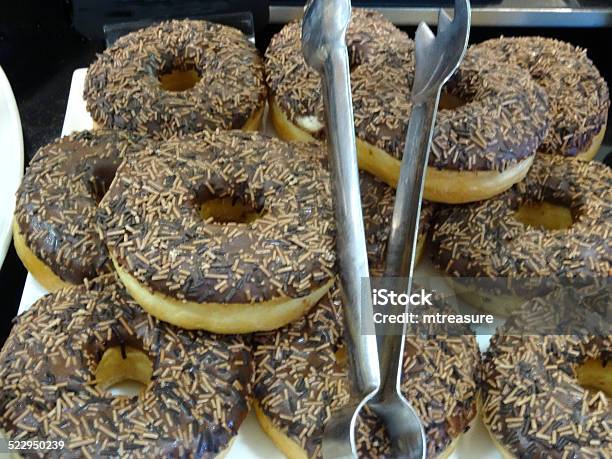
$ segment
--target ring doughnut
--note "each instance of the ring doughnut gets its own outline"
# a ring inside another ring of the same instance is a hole
[[[222,131],[196,140],[183,139],[162,144],[153,152],[122,164],[115,180],[100,205],[98,221],[116,270],[130,293],[141,306],[158,318],[188,329],[200,328],[219,333],[242,333],[275,329],[299,317],[322,297],[333,282],[335,230],[328,173],[312,157],[307,144],[289,144],[261,134],[238,131]]]
[[[227,450],[248,412],[247,397],[251,389],[253,373],[251,349],[240,336],[217,336],[198,331],[185,331],[151,317],[134,302],[111,273],[80,286],[64,289],[42,298],[18,319],[0,355],[0,426],[11,440],[63,440],[63,449],[45,450],[45,457],[55,458],[64,457],[212,457]],[[114,396],[111,387],[124,380],[141,382],[139,396]]]
[[[97,204],[112,182],[116,170],[123,158],[144,148],[145,142],[128,132],[97,130],[80,132],[56,140],[38,151],[30,163],[17,194],[15,216],[13,224],[13,235],[16,251],[25,266],[41,285],[50,291],[74,284],[81,284],[86,277],[90,279],[110,270],[107,251],[96,230],[96,212]]]
[[[342,341],[341,308],[337,290],[332,290],[304,317],[274,332],[256,334],[254,338],[256,370],[254,390],[254,410],[263,429],[283,453],[290,458],[320,457],[324,427],[332,412],[346,405],[349,399],[349,384],[345,349]],[[445,457],[451,453],[459,436],[468,429],[471,421],[476,416],[477,378],[479,372],[480,356],[475,338],[471,334],[453,337],[406,337],[403,393],[412,404],[424,424],[427,437],[427,458]],[[390,457],[389,447],[381,426],[367,408],[359,420],[356,440],[360,457]]]
[[[612,276],[612,247],[610,239],[612,232],[612,171],[602,163],[567,161],[556,155],[538,155],[526,178],[505,193],[492,199],[463,206],[450,206],[439,211],[432,232],[432,248],[434,265],[452,277],[463,278],[489,279],[504,291],[503,295],[487,294],[486,288],[479,290],[478,286],[466,295],[467,300],[491,312],[504,316],[523,301],[521,297],[530,295],[529,289],[540,287],[540,281],[570,279],[577,283],[580,279],[606,278]],[[529,287],[530,278],[535,284]]]
[[[97,57],[88,69],[84,90],[87,107],[96,124],[103,127],[134,130],[144,135],[162,138],[216,129],[236,129],[257,130],[261,121],[266,95],[263,64],[255,47],[238,29],[200,20],[171,20],[127,34]]]
[[[573,288],[561,288],[545,297],[531,300],[513,314],[497,332],[484,359],[481,410],[486,427],[504,459],[531,458],[605,457],[612,449],[612,439],[606,425],[611,421],[610,398],[612,394],[612,372],[609,365],[612,352],[612,331],[609,320],[610,291],[609,282],[607,288],[586,295]],[[587,326],[588,322],[599,325],[602,334]]]
[[[604,137],[610,103],[608,86],[593,63],[586,55],[586,51],[571,44],[550,38],[536,37],[503,37],[486,41],[475,47],[494,54],[497,61],[519,66],[529,71],[533,79],[546,91],[550,107],[550,129],[539,150],[546,153],[558,154],[585,160],[591,160],[599,149]]]

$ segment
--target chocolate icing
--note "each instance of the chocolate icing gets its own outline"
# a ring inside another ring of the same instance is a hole
[[[84,131],[61,138],[40,149],[30,163],[17,194],[15,217],[20,230],[30,250],[64,281],[79,284],[86,278],[92,278],[109,270],[107,250],[96,232],[95,215],[97,205],[112,181],[115,172],[123,158],[138,153],[147,143],[133,133],[118,131],[100,130],[95,132]]]
[[[540,37],[504,37],[485,41],[475,47],[492,55],[497,61],[519,66],[527,70],[535,81],[547,92],[550,109],[550,129],[539,150],[543,152],[574,156],[589,148],[593,139],[606,124],[610,102],[607,84],[586,54],[586,50],[574,46],[568,43],[553,39]]]
[[[471,46],[458,69],[444,88],[445,92],[461,100],[465,104],[453,109],[442,109],[438,112],[428,165],[440,169],[465,170],[495,170],[502,171],[524,159],[533,156],[548,130],[548,103],[544,91],[534,83],[526,71],[518,67],[494,60],[490,53]]]
[[[254,45],[237,29],[200,20],[171,20],[128,34],[117,40],[115,44],[100,54],[88,69],[84,91],[88,110],[96,122],[103,126],[133,130],[156,137],[167,138],[177,134],[186,134],[205,130],[241,128],[255,111],[263,106],[266,96],[263,63]],[[191,89],[180,92],[163,90],[158,77],[176,68],[186,70],[193,68],[201,78]]]
[[[312,157],[310,144],[290,144],[261,134],[230,131],[165,143],[132,161],[126,161],[119,169],[117,177],[100,207],[98,220],[111,256],[136,279],[155,292],[161,292],[173,298],[201,303],[247,303],[264,301],[279,297],[302,297],[328,282],[333,275],[334,261],[334,228],[329,175]],[[248,223],[204,221],[197,209],[206,199],[228,197],[241,200],[260,213],[258,218]]]
[[[527,71],[495,59],[486,50],[469,51],[461,67],[446,87],[446,91],[464,100],[465,105],[456,109],[440,110],[435,129],[429,165],[440,169],[463,170],[502,170],[533,154],[546,133],[548,104],[543,90],[534,83]],[[378,12],[354,8],[346,38],[351,58],[351,81],[356,135],[361,139],[382,149],[396,158],[401,158],[411,109],[410,94],[414,74],[414,45],[408,36],[395,27]],[[265,56],[266,76],[272,97],[292,123],[299,126],[302,117],[316,117],[322,127],[324,118],[319,75],[307,66],[300,51],[301,23],[295,21],[285,26],[272,40]],[[322,139],[325,133],[322,128],[314,136]]]
[[[11,439],[32,440],[65,440],[64,450],[46,450],[45,458],[118,457],[215,457],[236,434],[247,413],[247,397],[252,382],[253,366],[250,348],[240,336],[218,336],[199,331],[186,331],[155,319],[133,302],[113,275],[106,275],[86,284],[43,297],[18,319],[0,355],[0,425]],[[148,355],[153,365],[152,381],[140,397],[115,397],[96,387],[94,372],[101,355],[107,348],[119,344],[135,347]],[[38,457],[37,452],[21,451],[27,457]]]
[[[263,411],[271,420],[274,426],[302,447],[309,457],[321,457],[321,445],[324,428],[332,413],[346,404],[349,399],[348,371],[345,362],[337,358],[343,351],[341,308],[338,291],[333,290],[303,318],[275,332],[254,335],[256,371],[254,397]],[[434,458],[449,445],[453,439],[464,431],[476,414],[477,381],[479,376],[480,356],[475,338],[466,330],[466,335],[449,338],[439,336],[407,337],[406,341],[402,390],[419,414],[425,426],[427,438],[427,457]],[[381,424],[367,408],[358,423],[357,444],[361,457],[390,457],[390,449]],[[438,307],[445,308],[441,302]]]
[[[567,278],[576,280],[581,278],[606,277],[612,275],[612,247],[610,241],[612,230],[612,171],[602,163],[575,161],[565,161],[558,156],[538,155],[525,179],[504,193],[488,200],[460,206],[449,206],[439,211],[432,233],[433,262],[436,266],[451,276],[462,277],[507,278],[519,279],[538,278]],[[569,229],[547,231],[525,225],[514,218],[515,211],[524,204],[541,202],[545,200],[567,205],[572,212],[574,223]]]
[[[495,438],[516,457],[541,459],[582,458],[605,458],[612,450],[612,438],[608,427],[612,422],[612,411],[605,393],[598,391],[590,391],[580,386],[575,373],[577,366],[589,359],[600,360],[604,366],[609,363],[612,352],[612,331],[609,320],[610,292],[608,288],[586,294],[573,288],[559,289],[548,296],[529,301],[498,330],[484,359],[482,393],[483,420]],[[602,327],[597,335],[585,325],[594,318]],[[540,333],[534,334],[534,323]]]

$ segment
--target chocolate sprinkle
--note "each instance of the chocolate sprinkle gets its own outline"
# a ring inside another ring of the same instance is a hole
[[[18,319],[0,355],[0,426],[12,440],[65,440],[64,450],[46,450],[45,458],[71,458],[111,456],[150,457],[214,457],[219,450],[226,448],[247,414],[246,398],[250,390],[253,368],[250,348],[240,336],[210,334],[183,330],[148,316],[127,294],[114,275],[106,275],[86,284],[43,297]],[[98,389],[94,376],[99,354],[114,344],[112,329],[118,330],[129,345],[146,353],[154,364],[151,382],[139,397],[113,396]],[[32,450],[20,452],[26,457],[38,457],[38,453]],[[197,449],[202,434],[208,437],[206,444]],[[192,371],[182,370],[188,362]]]
[[[335,259],[333,215],[329,177],[325,170],[311,160],[310,144],[289,144],[261,134],[230,131],[201,136],[201,138],[167,142],[132,161],[126,161],[119,169],[117,177],[100,206],[98,220],[110,253],[120,266],[149,288],[174,298],[202,303],[255,303],[279,297],[302,297],[328,282],[333,273]],[[259,213],[258,218],[246,223],[205,221],[199,214],[199,206],[211,198],[236,197]]]
[[[238,29],[201,20],[171,20],[131,33],[120,38],[90,65],[85,82],[84,93],[88,110],[96,122],[103,126],[130,130],[162,138],[208,130],[241,128],[252,115],[265,104],[266,92],[263,64],[256,49]],[[174,69],[195,70],[200,78],[193,88],[180,92],[163,90],[158,78]]]
[[[551,124],[548,135],[540,147],[539,151],[570,156],[574,156],[589,148],[593,139],[606,124],[610,102],[607,84],[586,54],[586,50],[558,40],[540,37],[518,37],[512,38],[503,37],[482,42],[476,48],[492,55],[497,61],[506,64],[517,65],[529,71],[532,77],[546,92],[550,106],[550,117]]]
[[[17,194],[17,201],[15,215],[16,221],[29,249],[58,276],[65,281],[76,284],[110,270],[107,251],[96,230],[95,222],[97,205],[112,182],[116,170],[123,158],[135,155],[149,143],[129,132],[101,130],[95,132],[84,131],[61,138],[40,149],[31,161]]]

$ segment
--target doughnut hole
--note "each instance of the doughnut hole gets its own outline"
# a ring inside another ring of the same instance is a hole
[[[168,69],[161,72],[158,76],[162,89],[172,92],[176,92],[185,91],[194,87],[201,80],[201,75],[193,64],[186,63],[184,64],[175,65]]]
[[[562,230],[570,228],[574,221],[571,209],[563,204],[546,201],[528,202],[521,205],[516,211],[514,215],[515,219],[524,224],[535,228],[547,230]]]
[[[248,203],[239,198],[228,196],[223,197],[213,197],[204,201],[199,204],[199,215],[206,221],[210,221],[221,224],[228,223],[239,223],[248,224],[258,219],[263,213],[262,209],[257,209]]]
[[[453,110],[466,105],[468,101],[449,91],[443,89],[440,95],[439,110]]]
[[[104,353],[97,366],[94,373],[97,387],[102,391],[109,392],[115,396],[133,396],[141,394],[144,391],[151,381],[153,370],[152,362],[146,354],[140,350],[126,345],[123,349],[119,346],[114,346],[108,348]]]
[[[348,357],[346,349],[343,345],[337,349],[334,354],[335,359],[336,363],[342,366],[346,366],[347,364]]]
[[[105,195],[111,184],[114,178],[118,166],[119,165],[113,162],[99,162],[94,166],[92,175],[89,182],[91,195],[97,204],[99,204]]]
[[[598,391],[602,391],[610,401],[612,399],[612,366],[605,365],[603,361],[599,359],[587,359],[586,361],[576,367],[575,371],[577,380],[581,387],[592,393],[596,393]]]

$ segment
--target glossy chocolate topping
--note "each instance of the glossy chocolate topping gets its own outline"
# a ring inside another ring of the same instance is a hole
[[[253,374],[251,351],[240,336],[227,335],[219,336],[200,331],[186,331],[155,319],[133,302],[112,273],[76,287],[45,296],[19,317],[0,355],[0,426],[12,440],[65,440],[64,450],[45,450],[45,457],[58,458],[119,457],[213,457],[228,445],[247,414],[247,399]],[[114,396],[98,388],[95,382],[95,369],[104,351],[112,346],[129,346],[145,353],[153,365],[151,382],[140,396]],[[37,457],[35,450],[21,452],[28,457]]]
[[[100,130],[96,131],[84,131],[61,138],[40,149],[30,163],[17,194],[15,218],[30,250],[64,281],[76,284],[80,283],[86,278],[93,278],[110,269],[106,248],[100,239],[95,226],[96,208],[112,181],[116,170],[123,158],[138,153],[147,143],[131,132]]]
[[[171,20],[125,35],[96,58],[88,70],[84,92],[88,110],[96,122],[107,127],[127,129],[165,139],[175,134],[187,134],[205,130],[241,128],[253,113],[264,105],[266,94],[263,64],[254,45],[237,29],[200,20]],[[176,70],[194,70],[200,78],[193,87],[182,91],[167,91],[160,83],[160,76]]]
[[[303,297],[329,281],[333,275],[335,230],[328,173],[312,157],[309,144],[290,144],[261,134],[230,131],[165,143],[134,161],[124,162],[100,207],[98,220],[110,253],[119,265],[154,292],[160,292],[173,298],[201,303],[248,303],[265,301],[280,297]],[[211,199],[228,197],[240,201],[258,214],[251,222],[218,222],[211,218],[205,220],[198,211],[201,205]]]
[[[568,43],[553,39],[540,37],[503,37],[484,42],[475,47],[492,55],[497,61],[513,65],[517,65],[527,70],[535,81],[544,89],[548,97],[549,107],[550,129],[539,150],[543,152],[574,156],[591,146],[592,140],[606,124],[610,102],[607,84],[586,54],[586,50],[574,46]]]

